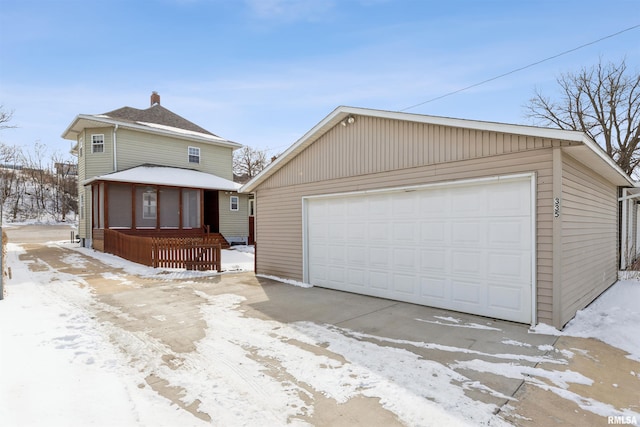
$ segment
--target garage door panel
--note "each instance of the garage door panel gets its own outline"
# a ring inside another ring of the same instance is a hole
[[[392,206],[387,197],[375,197],[375,196],[368,199],[368,209],[364,212],[360,212],[361,215],[366,212],[367,216],[373,219],[384,219],[388,218],[391,214],[391,210]]]
[[[417,287],[417,278],[415,275],[401,274],[397,273],[393,275],[393,290],[398,293],[403,294],[406,296],[415,296]]]
[[[463,188],[457,187],[459,188],[452,188],[448,195],[450,200],[451,212],[455,217],[467,217],[471,215],[479,215],[484,209],[484,195],[482,189],[477,189]]]
[[[496,310],[507,310],[517,312],[522,305],[523,301],[523,296],[521,290],[513,287],[493,285],[489,287],[488,297],[489,297],[488,305]]]
[[[487,266],[487,277],[495,281],[505,280],[512,280],[521,281],[526,280],[531,276],[530,265],[530,255],[515,251],[513,252],[493,252],[489,254]]]
[[[531,203],[530,192],[523,191],[523,187],[520,182],[505,182],[491,191],[488,195],[488,213],[493,216],[528,216],[531,211]]]
[[[417,241],[416,235],[415,222],[406,222],[397,222],[391,224],[393,236],[393,241],[400,243],[409,243]]]
[[[372,222],[368,224],[368,233],[369,239],[373,242],[382,242],[387,243],[389,239],[389,233],[390,231],[387,222],[379,222],[375,221],[377,222]]]
[[[393,248],[393,266],[394,270],[407,270],[416,271],[418,270],[418,266],[415,254],[415,250],[411,248]]]
[[[444,221],[422,221],[420,224],[420,239],[423,243],[428,244],[437,244],[441,246],[445,245],[445,237],[449,231],[448,223]]]
[[[419,208],[421,213],[427,216],[438,216],[442,217],[448,214],[450,210],[449,199],[443,191],[439,190],[434,190],[429,192],[420,192],[419,199]]]
[[[473,251],[456,249],[451,251],[451,260],[452,260],[450,272],[451,276],[469,276],[482,277],[483,264],[482,253],[480,250]]]
[[[357,268],[358,267],[366,267],[367,263],[366,253],[366,246],[362,245],[349,245],[347,249],[347,264],[351,267]]]
[[[381,268],[386,270],[391,269],[390,254],[390,247],[370,247],[368,251],[368,255],[369,263],[372,268]]]
[[[355,268],[351,267],[347,272],[348,276],[348,283],[350,287],[357,288],[365,288],[367,283],[367,270]],[[354,291],[358,291],[355,288]]]
[[[451,243],[454,245],[479,247],[486,244],[486,229],[487,225],[485,223],[478,221],[464,221],[458,220],[452,222],[451,233]]]
[[[391,212],[394,218],[415,218],[416,214],[420,211],[418,210],[419,202],[414,195],[410,191],[405,193],[397,193],[391,196],[389,201],[391,204],[392,208]]]
[[[306,280],[315,285],[522,322],[531,322],[532,282],[532,241],[531,178],[509,179],[463,186],[459,185],[386,193],[337,196],[328,198],[306,198]]]
[[[420,295],[426,298],[422,300],[426,303],[430,303],[434,305],[442,304],[445,299],[446,291],[449,287],[448,282],[445,278],[441,277],[422,276],[420,291]]]
[[[420,251],[421,257],[420,268],[422,272],[427,273],[438,273],[443,274],[448,271],[447,254],[445,250],[433,248],[434,249],[421,249]]]
[[[488,238],[488,245],[493,248],[511,248],[521,250],[530,250],[531,246],[530,224],[528,218],[511,218],[508,220],[503,220],[498,223],[492,223],[489,225]]]
[[[369,276],[371,287],[378,290],[387,290],[389,287],[389,272],[377,270],[370,271]]]
[[[471,281],[451,280],[451,299],[454,304],[451,308],[462,309],[466,311],[471,311],[481,304],[481,301],[484,290],[481,282]],[[467,305],[470,307],[463,307]]]
[[[367,228],[365,224],[359,223],[350,223],[347,228],[347,232],[346,236],[350,242],[357,241],[367,241]]]
[[[346,253],[344,245],[336,244],[328,245],[328,250],[327,257],[331,265],[344,265],[346,260]]]

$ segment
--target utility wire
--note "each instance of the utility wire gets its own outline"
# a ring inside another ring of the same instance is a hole
[[[562,52],[533,63],[527,65],[477,83],[442,95],[414,105],[405,108],[398,111],[403,112],[434,101],[439,100],[444,98],[490,82],[526,69],[548,61],[597,43],[607,39],[612,38],[621,34],[635,29],[640,28],[640,24],[639,24],[606,36],[596,40]]]

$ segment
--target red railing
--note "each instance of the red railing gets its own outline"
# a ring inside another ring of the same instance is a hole
[[[200,237],[178,237],[174,238],[162,237],[146,237],[130,235],[113,230],[105,229],[104,234],[104,252],[113,254],[137,263],[153,267],[176,268],[184,268],[190,270],[212,270],[221,271],[221,244],[217,241],[206,236]]]

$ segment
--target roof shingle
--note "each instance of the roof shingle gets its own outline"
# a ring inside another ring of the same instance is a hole
[[[218,137],[218,136],[163,107],[159,104],[155,104],[149,108],[143,110],[130,107],[124,107],[102,114],[114,119],[133,122],[144,122],[157,124],[201,133]]]

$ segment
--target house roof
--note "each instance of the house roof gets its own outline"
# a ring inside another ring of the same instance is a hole
[[[138,109],[130,107],[125,107],[101,114],[114,119],[119,119],[123,121],[162,125],[162,126],[180,129],[213,136],[220,138],[220,137],[210,132],[182,117],[163,107],[159,104],[155,104],[147,109]]]
[[[536,137],[578,142],[583,144],[568,149],[572,156],[578,160],[588,165],[597,172],[619,186],[633,186],[634,182],[606,153],[600,146],[583,132],[518,125],[443,117],[343,106],[339,106],[292,145],[280,156],[241,188],[240,192],[252,192],[262,183],[332,128],[351,117],[357,120],[357,116],[365,116],[460,128],[489,131]]]
[[[140,131],[166,135],[176,138],[187,139],[211,144],[229,146],[235,149],[240,148],[241,144],[233,142],[214,134],[163,107],[159,104],[155,104],[147,109],[138,109],[130,107],[125,107],[101,114],[90,115],[86,114],[79,114],[62,134],[62,138],[75,141],[82,130],[87,128],[108,127],[121,127],[133,129]]]
[[[242,185],[215,175],[189,169],[163,166],[149,165],[143,165],[121,171],[93,177],[83,182],[82,185],[88,185],[92,183],[102,181],[130,183],[149,185],[156,185],[230,191],[237,191]]]

